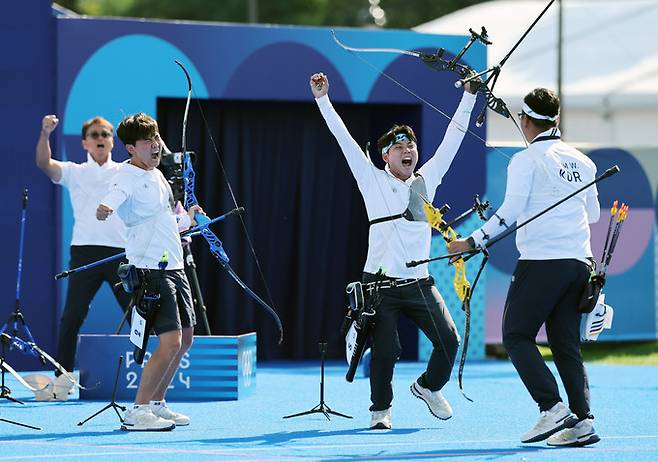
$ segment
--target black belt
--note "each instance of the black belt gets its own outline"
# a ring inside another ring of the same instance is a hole
[[[380,223],[394,220],[405,217],[406,210],[405,213],[398,214],[377,218],[370,221],[369,220],[369,225],[372,226],[372,225]],[[414,218],[410,218],[411,221]]]
[[[388,279],[366,283],[363,284],[364,291],[371,291],[377,289],[384,289],[399,288],[422,282],[429,280],[429,277],[425,278],[419,279],[416,278],[400,279]]]

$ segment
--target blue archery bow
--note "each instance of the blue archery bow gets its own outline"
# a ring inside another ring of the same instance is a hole
[[[217,259],[224,270],[235,280],[238,285],[260,305],[269,312],[276,322],[280,335],[278,343],[281,344],[283,340],[283,329],[281,321],[275,310],[263,300],[241,280],[229,264],[229,258],[224,249],[221,241],[208,227],[204,227],[199,231],[208,244],[211,254]],[[189,110],[192,94],[192,83],[191,78],[187,70],[180,61],[175,60],[175,63],[184,71],[188,84],[188,93],[183,120],[182,143],[181,148],[183,159],[184,195],[185,193],[184,206],[187,210],[194,205],[198,205],[198,201],[195,195],[195,173],[192,163],[190,154],[186,151],[186,129]],[[208,217],[202,214],[196,213],[194,218],[198,225],[203,225],[210,221]],[[235,206],[238,207],[236,202]]]

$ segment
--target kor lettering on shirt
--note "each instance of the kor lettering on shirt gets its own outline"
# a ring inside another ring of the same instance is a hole
[[[564,180],[570,182],[582,182],[581,174],[578,171],[578,162],[565,162],[561,165],[564,167],[559,170],[559,176]]]

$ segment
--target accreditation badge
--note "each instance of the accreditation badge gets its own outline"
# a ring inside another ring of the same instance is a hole
[[[346,350],[346,358],[348,365],[350,365],[352,358],[354,354],[357,341],[357,331],[355,327],[355,323],[353,322],[345,338]]]
[[[141,349],[144,344],[144,340],[146,325],[146,321],[142,315],[138,311],[137,307],[134,305],[132,312],[130,331],[130,341],[137,347]]]

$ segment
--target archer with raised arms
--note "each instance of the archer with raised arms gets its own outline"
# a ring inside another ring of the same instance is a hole
[[[386,164],[384,171],[377,168],[352,137],[329,100],[329,80],[322,72],[310,76],[310,88],[322,115],[340,147],[363,197],[370,222],[368,253],[361,282],[367,298],[378,292],[372,329],[372,350],[370,380],[371,392],[371,429],[391,429],[392,380],[394,367],[401,351],[397,328],[398,319],[401,314],[412,320],[424,333],[433,344],[433,350],[426,369],[411,386],[411,392],[426,403],[432,415],[440,419],[450,419],[453,410],[440,391],[449,380],[459,345],[459,338],[456,327],[427,267],[409,268],[404,264],[410,260],[428,258],[432,233],[427,221],[410,221],[403,217],[404,211],[408,208],[412,191],[431,203],[436,191],[459,149],[468,126],[472,109],[476,100],[475,89],[479,82],[465,85],[465,92],[440,145],[432,157],[416,171],[418,160],[417,138],[412,128],[406,125],[395,125],[378,140],[378,151]]]

